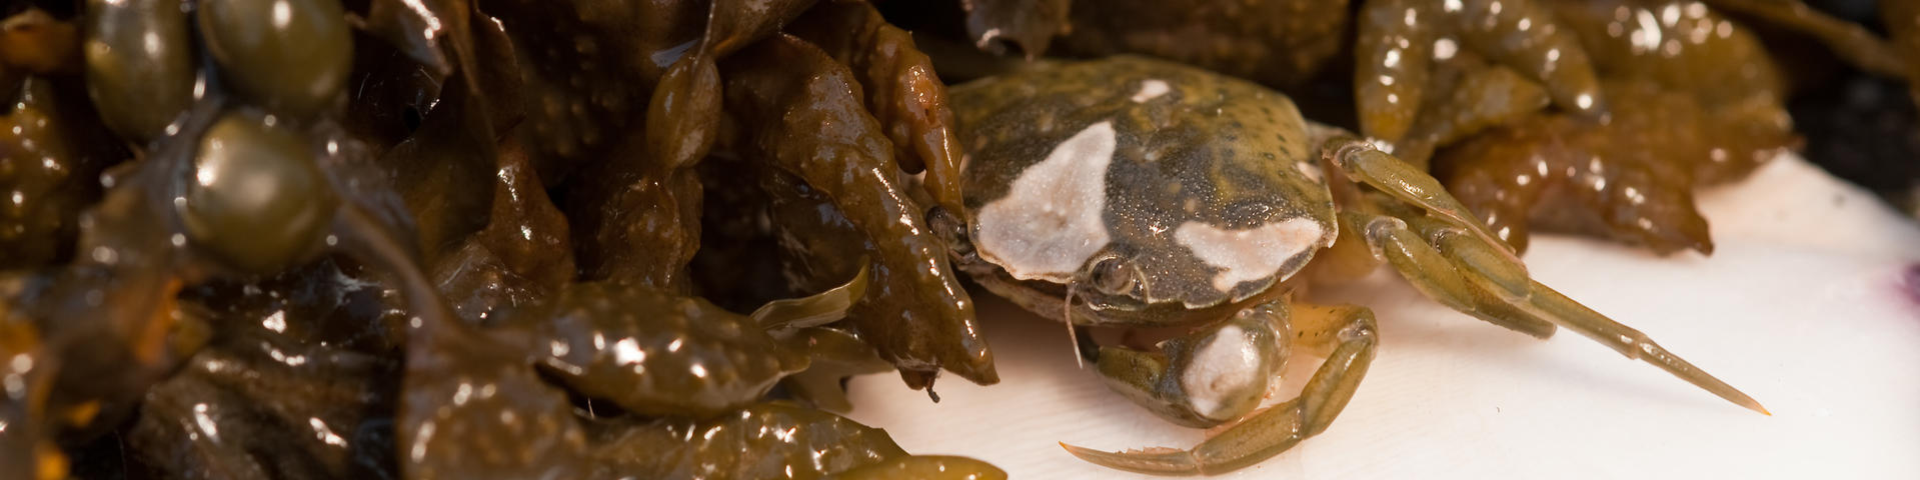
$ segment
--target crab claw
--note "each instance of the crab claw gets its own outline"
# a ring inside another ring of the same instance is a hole
[[[1160,352],[1147,352],[1119,346],[1097,346],[1093,358],[1101,375],[1109,387],[1169,421],[1191,427],[1212,427],[1242,417],[1256,410],[1289,354],[1289,321],[1287,304],[1276,301],[1248,307],[1221,321],[1160,343]]]
[[[1335,346],[1298,397],[1257,412],[1189,450],[1160,447],[1120,452],[1101,451],[1060,443],[1063,448],[1080,459],[1114,469],[1157,475],[1209,475],[1235,470],[1261,462],[1328,428],[1350,400],[1370,365],[1378,342],[1373,313],[1364,307],[1344,306],[1325,308],[1293,305],[1289,316],[1300,338],[1331,342]]]

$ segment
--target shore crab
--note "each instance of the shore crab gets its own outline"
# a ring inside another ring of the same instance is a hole
[[[1288,97],[1245,81],[1178,64],[1126,56],[1088,62],[1045,65],[956,87],[951,90],[964,146],[965,215],[935,211],[933,225],[952,242],[956,263],[987,289],[1043,316],[1068,322],[1075,331],[1091,326],[1182,327],[1187,332],[1160,343],[1157,352],[1078,339],[1075,346],[1114,390],[1171,421],[1200,428],[1235,423],[1192,450],[1098,451],[1062,444],[1081,459],[1112,468],[1158,474],[1216,474],[1256,463],[1326,429],[1354,394],[1374,355],[1379,336],[1372,312],[1361,306],[1316,306],[1294,301],[1311,280],[1357,276],[1388,263],[1425,296],[1488,322],[1544,339],[1561,326],[1588,336],[1631,358],[1643,360],[1734,403],[1765,414],[1758,402],[1660,347],[1646,336],[1533,281],[1511,247],[1502,242],[1431,177],[1339,129],[1305,121]],[[1258,411],[1276,374],[1295,348],[1326,353],[1326,359],[1298,397]]]

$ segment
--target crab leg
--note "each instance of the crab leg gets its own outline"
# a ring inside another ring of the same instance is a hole
[[[1409,229],[1403,220],[1389,216],[1347,212],[1340,215],[1341,229],[1361,234],[1377,258],[1385,260],[1425,296],[1451,308],[1502,327],[1542,339],[1550,337],[1556,329],[1555,324],[1523,314],[1505,302],[1481,298],[1481,289],[1475,288],[1469,278],[1484,278],[1465,275],[1448,260],[1448,255],[1425,243],[1419,235]]]
[[[1643,360],[1737,405],[1770,415],[1760,404],[1747,395],[1662,348],[1641,332],[1614,321],[1531,279],[1527,280],[1527,295],[1514,300],[1493,292],[1503,285],[1497,280],[1477,277],[1473,258],[1495,248],[1447,240],[1459,235],[1443,222],[1416,217],[1409,220],[1381,215],[1365,220],[1365,235],[1370,245],[1423,294],[1455,309],[1502,325],[1548,322],[1578,332],[1612,348],[1629,358]]]
[[[1460,253],[1470,255],[1463,266],[1500,287],[1491,291],[1509,300],[1523,299],[1527,296],[1529,278],[1524,267],[1510,246],[1500,240],[1460,202],[1445,190],[1439,181],[1424,172],[1376,148],[1372,144],[1349,137],[1335,137],[1322,143],[1323,158],[1351,179],[1375,188],[1400,201],[1423,208],[1434,217],[1478,238],[1481,242],[1477,245],[1465,239],[1447,239],[1448,244],[1461,249]]]
[[[1535,281],[1530,302],[1519,306],[1520,310],[1578,332],[1631,358],[1643,360],[1737,405],[1770,416],[1769,412],[1754,399],[1659,346],[1642,332],[1617,322]]]
[[[1271,457],[1326,429],[1344,408],[1354,393],[1375,355],[1377,339],[1374,315],[1364,307],[1346,306],[1329,309],[1296,306],[1292,309],[1299,338],[1324,339],[1334,344],[1333,350],[1304,388],[1300,396],[1256,413],[1189,450],[1182,451],[1165,448],[1155,448],[1122,452],[1108,452],[1061,444],[1070,453],[1083,460],[1111,468],[1141,473],[1165,475],[1196,475],[1221,473],[1249,466]],[[1321,326],[1323,331],[1308,331],[1311,326]]]

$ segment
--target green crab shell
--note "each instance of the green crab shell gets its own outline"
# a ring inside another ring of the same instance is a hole
[[[1097,61],[1049,65],[962,85],[950,91],[963,140],[969,152],[962,165],[966,207],[972,212],[967,231],[980,257],[1018,280],[1066,284],[1085,280],[1096,262],[1117,258],[1132,281],[1100,303],[1134,309],[1173,302],[1196,309],[1244,299],[1300,271],[1318,249],[1330,246],[1336,237],[1335,210],[1303,118],[1288,97],[1255,84],[1179,64],[1136,57],[1118,57]]]

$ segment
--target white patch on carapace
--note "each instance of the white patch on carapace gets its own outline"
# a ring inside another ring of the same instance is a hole
[[[1192,408],[1203,417],[1213,418],[1215,414],[1229,399],[1229,395],[1242,394],[1267,372],[1262,371],[1257,346],[1250,342],[1244,331],[1238,326],[1229,325],[1222,328],[1195,353],[1179,380]]]
[[[1142,83],[1139,91],[1130,98],[1133,103],[1143,103],[1163,95],[1170,91],[1170,87],[1166,82],[1156,79],[1146,79]]]
[[[1005,196],[986,205],[977,212],[976,244],[984,259],[1000,266],[1015,278],[1022,280],[1044,279],[1062,283],[1067,283],[1089,258],[1107,245],[1110,238],[1103,221],[1106,193],[1105,176],[1115,151],[1116,137],[1111,122],[1104,121],[1090,126],[1055,147],[1044,160],[1029,167],[1013,180]]]
[[[1213,287],[1222,292],[1230,291],[1242,282],[1261,279],[1273,275],[1292,258],[1320,246],[1325,231],[1319,223],[1308,217],[1295,217],[1245,230],[1225,230],[1201,222],[1189,221],[1175,229],[1175,239],[1188,248],[1202,261],[1221,270],[1212,280]]]
[[[1296,163],[1296,169],[1311,180],[1318,183],[1323,181],[1323,173],[1320,168],[1307,161],[1300,161]]]

